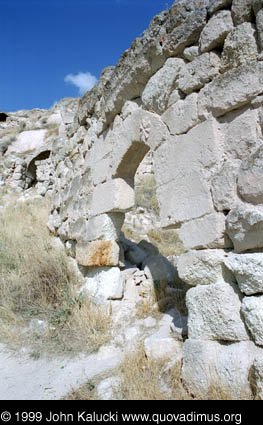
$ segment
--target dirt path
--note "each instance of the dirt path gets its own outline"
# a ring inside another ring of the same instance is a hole
[[[0,400],[56,400],[61,398],[73,389],[78,387],[86,381],[116,368],[123,358],[122,352],[114,347],[103,347],[98,353],[87,356],[83,355],[73,358],[62,357],[52,360],[45,358],[41,358],[37,360],[32,359],[27,352],[22,350],[15,354],[7,350],[3,344],[0,344]]]

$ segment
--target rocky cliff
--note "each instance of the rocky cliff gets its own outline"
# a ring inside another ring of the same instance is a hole
[[[65,102],[45,117],[47,125],[56,122],[58,134],[47,136],[48,129],[24,129],[18,136],[19,146],[23,146],[23,133],[39,132],[34,141],[46,139],[32,159],[25,151],[28,161],[11,163],[10,156],[17,142],[12,142],[7,150],[3,150],[6,180],[10,179],[23,189],[31,184],[37,170],[44,194],[52,185],[51,208],[48,224],[50,231],[61,238],[83,273],[83,292],[97,303],[108,306],[116,320],[126,320],[134,315],[142,297],[151,299],[152,291],[158,292],[158,302],[165,300],[167,294],[185,292],[188,321],[185,329],[186,311],[181,310],[181,322],[171,336],[171,352],[181,353],[183,383],[192,394],[206,394],[212,384],[226,388],[237,398],[250,397],[252,393],[262,398],[263,360],[263,267],[263,193],[262,189],[263,141],[262,131],[263,81],[263,2],[259,0],[181,0],[153,19],[149,27],[122,56],[116,67],[106,68],[102,73],[98,84],[79,101]],[[121,233],[125,219],[134,207],[136,182],[142,161],[149,166],[148,172],[154,179],[156,188],[155,225],[163,231],[174,232],[178,238],[174,253],[183,253],[178,257],[171,256],[170,262],[144,241],[137,245],[125,239]],[[18,122],[24,124],[20,113]]]

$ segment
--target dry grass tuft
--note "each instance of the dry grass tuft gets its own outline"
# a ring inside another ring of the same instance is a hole
[[[0,341],[8,342],[13,346],[26,344],[41,352],[46,349],[50,351],[69,352],[85,349],[89,352],[95,351],[108,340],[109,320],[99,309],[77,295],[79,284],[78,278],[70,266],[65,251],[53,244],[46,225],[49,207],[45,201],[36,201],[23,203],[12,202],[0,212]],[[29,323],[34,318],[45,321],[47,325],[45,331],[40,335],[29,330]]]

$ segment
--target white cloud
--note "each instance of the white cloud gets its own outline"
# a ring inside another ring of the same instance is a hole
[[[89,72],[83,73],[84,72],[80,72],[76,75],[72,74],[68,74],[64,79],[64,81],[70,83],[74,85],[79,89],[79,93],[81,96],[85,93],[93,88],[93,86],[97,84],[98,79]]]

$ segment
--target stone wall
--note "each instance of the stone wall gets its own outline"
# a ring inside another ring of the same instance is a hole
[[[98,84],[79,101],[61,102],[59,136],[52,139],[52,146],[44,146],[52,152],[49,159],[38,161],[36,152],[37,179],[44,194],[52,182],[52,203],[48,225],[51,232],[60,237],[84,276],[82,291],[94,301],[109,308],[116,320],[127,320],[134,315],[141,300],[147,298],[155,302],[154,290],[163,301],[171,293],[177,297],[187,291],[186,304],[188,316],[187,337],[184,341],[182,357],[182,379],[191,394],[206,394],[213,385],[230,391],[234,398],[250,397],[251,393],[262,398],[263,356],[263,250],[263,132],[263,4],[261,0],[181,0],[154,18],[149,27],[122,56],[116,67],[106,68],[102,73]],[[177,233],[183,255],[166,260],[155,247],[144,241],[136,244],[126,240],[121,233],[126,214],[131,214],[135,201],[134,186],[143,160],[147,165],[144,171],[154,175],[158,208],[158,226],[165,231]],[[10,167],[16,176],[24,176],[29,163],[21,159]],[[180,314],[186,316],[183,306]],[[156,291],[155,283],[161,284]]]
[[[125,298],[126,284],[121,271],[120,234],[125,215],[134,206],[134,176],[147,151],[152,153],[160,217],[160,226],[165,229],[177,229],[185,253],[179,257],[177,266],[180,278],[190,287],[186,297],[188,316],[188,339],[184,342],[182,378],[192,393],[206,393],[213,383],[221,382],[239,397],[241,392],[247,396],[252,393],[249,378],[252,369],[262,374],[263,318],[263,193],[262,189],[263,141],[262,135],[263,99],[263,63],[262,49],[263,3],[257,0],[183,0],[176,3],[168,10],[155,17],[141,38],[136,39],[129,50],[125,51],[118,64],[103,71],[98,85],[84,96],[67,132],[67,144],[53,146],[52,159],[55,164],[53,201],[48,227],[67,244],[86,277],[85,291],[97,302],[102,303]]]

